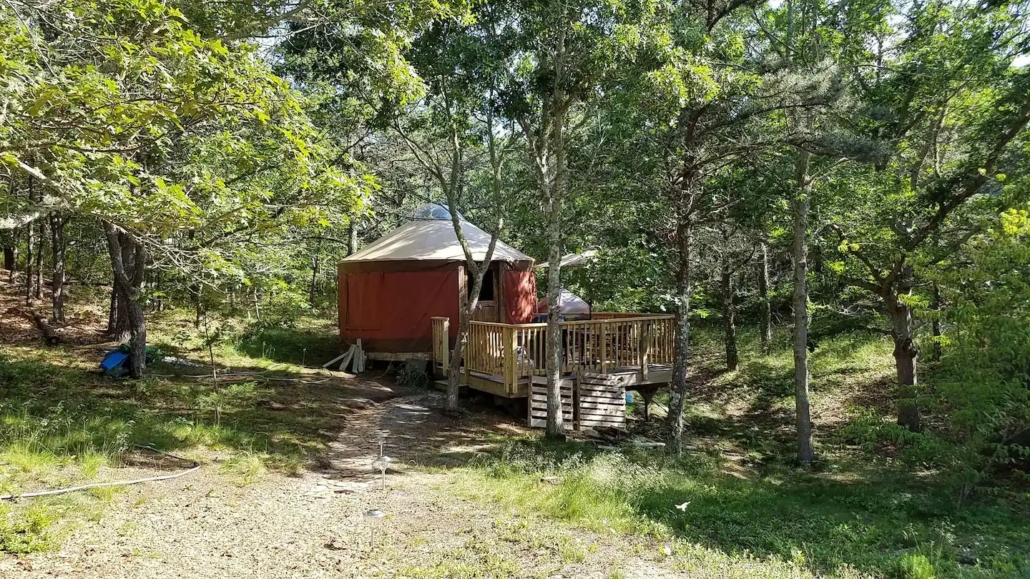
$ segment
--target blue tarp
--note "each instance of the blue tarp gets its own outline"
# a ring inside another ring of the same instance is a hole
[[[129,354],[118,351],[109,351],[100,364],[101,369],[107,372],[119,367],[127,361],[129,357]]]

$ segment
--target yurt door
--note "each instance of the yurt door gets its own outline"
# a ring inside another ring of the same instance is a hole
[[[500,289],[497,278],[497,268],[492,266],[488,271],[484,277],[483,284],[479,296],[479,301],[476,309],[473,313],[472,319],[476,321],[495,322],[499,321],[501,297],[499,293]],[[473,284],[470,278],[467,285],[470,292]]]

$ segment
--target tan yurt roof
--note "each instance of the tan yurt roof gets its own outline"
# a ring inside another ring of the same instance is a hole
[[[408,222],[387,234],[368,246],[343,260],[343,263],[364,263],[382,261],[465,261],[465,256],[454,230],[448,214],[446,218],[437,217],[416,219]],[[490,234],[462,219],[462,229],[475,261],[485,260],[491,238]],[[532,258],[498,239],[493,256],[494,261],[533,263]]]

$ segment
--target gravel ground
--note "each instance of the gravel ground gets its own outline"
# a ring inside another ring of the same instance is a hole
[[[306,471],[294,478],[270,472],[251,485],[240,486],[211,463],[192,475],[171,481],[129,487],[117,494],[101,520],[76,527],[57,552],[0,559],[0,578],[190,578],[459,577],[674,577],[622,537],[595,536],[543,518],[521,516],[490,504],[472,503],[454,498],[447,490],[453,475],[413,468],[421,464],[454,464],[483,449],[484,434],[520,430],[518,423],[475,416],[457,422],[438,413],[443,399],[435,393],[399,397],[380,402],[353,400],[348,406],[361,408],[347,418],[345,429],[331,446],[320,471]],[[396,460],[384,491],[370,465],[378,452],[377,433],[387,432],[386,453]],[[387,518],[376,520],[362,516],[371,509],[382,509]]]

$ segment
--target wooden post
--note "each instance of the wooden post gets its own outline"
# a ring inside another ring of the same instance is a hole
[[[577,372],[573,378],[573,426],[574,430],[579,431],[580,429],[580,397],[579,393],[581,372]]]
[[[608,321],[602,321],[600,325],[600,373],[607,373],[607,359],[608,325]]]
[[[442,321],[442,330],[441,343],[443,356],[442,367],[442,372],[445,377],[448,375],[449,371],[450,355],[449,332],[450,319],[448,318]]]
[[[648,367],[650,355],[652,322],[650,321],[642,321],[643,330],[641,333],[639,350],[640,354],[640,360],[642,376],[646,379],[649,371]]]
[[[517,369],[517,361],[515,352],[516,334],[515,328],[507,326],[502,329],[503,359],[503,370],[506,392],[510,394],[516,393],[517,389],[518,374]]]

